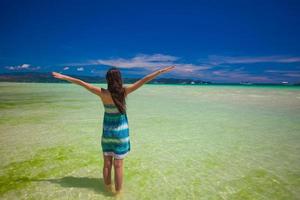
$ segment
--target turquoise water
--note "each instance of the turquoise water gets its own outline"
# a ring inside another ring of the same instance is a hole
[[[299,199],[300,193],[300,87],[278,86],[274,87],[264,86],[230,86],[146,85],[130,95],[127,100],[128,114],[132,150],[124,161],[124,193],[122,199]],[[17,83],[0,83],[1,99],[0,139],[1,179],[0,199],[116,199],[104,190],[102,182],[102,158],[100,142],[104,109],[98,97],[87,92],[78,86],[67,84]],[[106,87],[103,83],[97,86]]]

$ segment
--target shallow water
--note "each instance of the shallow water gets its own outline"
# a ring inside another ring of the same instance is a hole
[[[299,199],[300,195],[300,87],[225,86],[146,85],[130,95],[127,100],[128,116],[131,140],[131,151],[124,161],[124,199]],[[0,83],[1,101],[0,137],[1,177],[0,199],[116,199],[104,191],[102,175],[102,158],[100,142],[104,109],[99,98],[76,85],[67,84],[16,83]],[[107,86],[99,84],[102,88]]]

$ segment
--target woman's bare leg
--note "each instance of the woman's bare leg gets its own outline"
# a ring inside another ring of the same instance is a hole
[[[115,177],[114,176],[115,183],[115,189],[117,193],[121,191],[122,187],[123,177],[123,159],[114,159],[114,163]]]
[[[105,185],[110,185],[111,183],[111,177],[112,161],[112,156],[107,156],[103,155],[104,159],[103,172],[103,177]]]

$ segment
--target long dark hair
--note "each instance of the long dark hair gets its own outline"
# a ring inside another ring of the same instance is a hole
[[[111,67],[107,72],[106,77],[107,84],[108,86],[108,90],[110,91],[112,98],[120,113],[122,113],[122,114],[126,113],[126,104],[125,97],[126,99],[125,89],[123,86],[123,82],[120,70],[119,69],[115,67]]]

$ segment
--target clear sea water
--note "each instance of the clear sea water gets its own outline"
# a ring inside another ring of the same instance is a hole
[[[131,142],[131,151],[124,161],[123,199],[272,199],[300,199],[300,88],[288,86],[268,86],[156,85],[145,85],[140,89],[128,96],[127,103]],[[100,99],[79,86],[68,84],[24,83],[0,83],[0,177],[0,199],[116,199],[103,189],[102,169],[103,161],[100,143],[104,110]],[[97,86],[106,87],[103,83]]]

